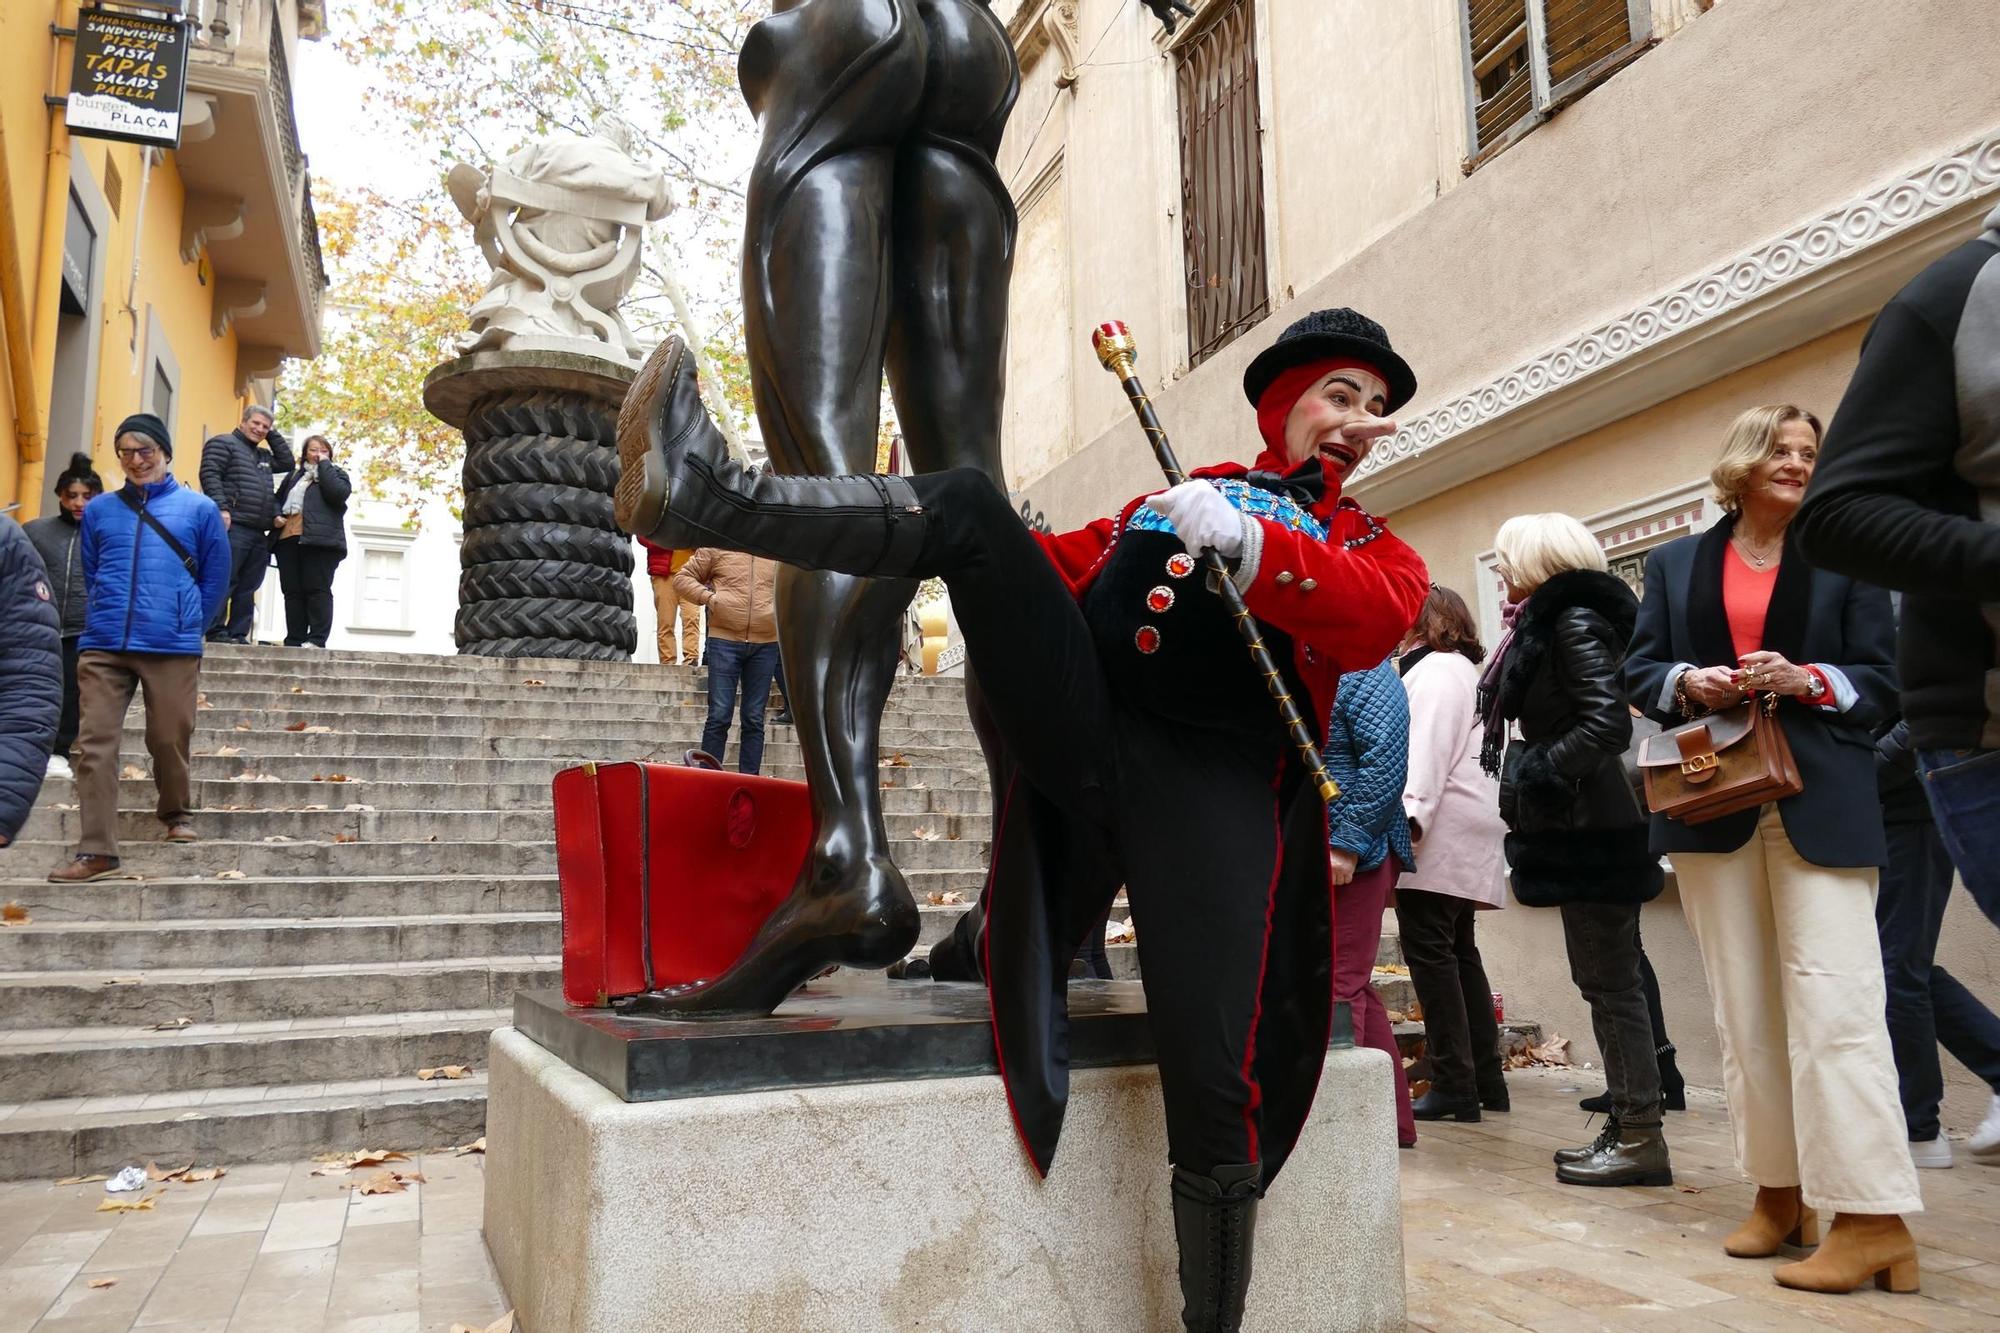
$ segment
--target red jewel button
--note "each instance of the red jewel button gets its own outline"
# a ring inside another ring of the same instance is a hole
[[[1185,578],[1194,571],[1196,563],[1194,559],[1190,554],[1184,552],[1172,555],[1166,563],[1167,572],[1174,578]]]
[[[1157,627],[1149,625],[1139,627],[1135,634],[1135,645],[1140,653],[1148,655],[1157,652],[1161,645],[1161,634]]]
[[[1147,606],[1153,613],[1164,613],[1172,607],[1175,601],[1175,592],[1169,587],[1162,585],[1149,590],[1146,600]]]

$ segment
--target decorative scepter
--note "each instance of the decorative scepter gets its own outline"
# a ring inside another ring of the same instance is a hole
[[[1320,751],[1245,602],[1230,577],[1221,555],[1212,548],[1204,548],[1199,555],[1209,573],[1208,585],[1221,596],[1265,683],[1320,795],[1328,804],[1339,796],[1338,786],[1327,774]],[[1170,485],[1187,481],[1136,371],[1136,341],[1123,323],[1114,321],[1099,326],[1092,335],[1092,344],[1103,367],[1118,377]]]

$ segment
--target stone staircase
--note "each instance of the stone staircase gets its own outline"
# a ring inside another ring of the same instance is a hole
[[[559,933],[549,781],[558,769],[589,759],[677,759],[697,741],[706,701],[699,671],[647,665],[341,653],[265,648],[213,650],[204,667],[194,763],[201,843],[182,847],[161,842],[137,708],[128,722],[121,793],[124,867],[140,878],[58,887],[42,878],[66,857],[78,831],[72,783],[50,780],[16,847],[0,851],[0,898],[28,916],[0,933],[0,1179],[69,1176],[142,1160],[254,1162],[364,1146],[427,1147],[466,1142],[483,1133],[487,1035],[508,1022],[516,989],[558,984]],[[905,678],[892,697],[884,722],[883,796],[896,856],[923,906],[922,952],[966,909],[932,899],[976,899],[988,855],[991,817],[984,768],[956,680]],[[798,746],[786,727],[770,727],[765,773],[800,779]],[[1377,974],[1390,1009],[1410,1011],[1407,977]],[[1110,949],[1116,975],[1137,976],[1135,948]],[[421,1081],[419,1069],[469,1066],[465,1079]],[[1403,1024],[1398,1034],[1420,1058],[1421,1024]],[[1392,934],[1379,961],[1401,960]]]
[[[16,847],[0,852],[0,897],[29,915],[0,933],[0,1178],[64,1176],[142,1160],[277,1160],[355,1146],[431,1146],[468,1141],[483,1132],[486,1037],[508,1020],[514,990],[558,983],[559,933],[549,781],[558,769],[586,759],[670,759],[696,743],[706,704],[699,672],[663,666],[377,655],[260,648],[215,650],[205,663],[194,763],[200,844],[167,845],[154,818],[139,709],[125,733],[121,795],[124,867],[142,878],[57,887],[42,878],[74,844],[78,817],[69,781],[49,781]],[[984,769],[956,680],[905,679],[885,715],[883,793],[896,854],[920,900],[955,892],[970,903],[982,883],[990,828]],[[798,745],[784,726],[768,731],[765,773],[800,779]],[[924,905],[926,948],[964,908]],[[419,1069],[469,1065],[465,1079],[419,1081]]]

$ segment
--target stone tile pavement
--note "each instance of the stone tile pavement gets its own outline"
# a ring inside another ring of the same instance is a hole
[[[1958,1168],[1921,1174],[1929,1211],[1912,1222],[1922,1246],[1922,1294],[1820,1297],[1778,1289],[1768,1271],[1780,1261],[1735,1261],[1721,1255],[1720,1239],[1748,1209],[1753,1190],[1734,1174],[1723,1103],[1715,1094],[1691,1094],[1691,1110],[1667,1120],[1678,1184],[1654,1190],[1585,1190],[1556,1185],[1547,1153],[1595,1133],[1574,1099],[1601,1086],[1591,1073],[1539,1070],[1510,1075],[1515,1111],[1472,1125],[1422,1125],[1419,1148],[1401,1155],[1410,1327],[1447,1333],[1526,1329],[1570,1333],[1598,1330],[1991,1330],[2000,1327],[2000,1167],[1975,1164],[1960,1146]],[[0,1184],[0,1330],[58,1333],[445,1333],[454,1322],[483,1328],[506,1310],[479,1235],[483,1159],[431,1153],[412,1163],[427,1179],[398,1195],[358,1196],[348,1178],[311,1176],[312,1163],[236,1167],[218,1182],[168,1185],[151,1213],[95,1213],[102,1185]]]

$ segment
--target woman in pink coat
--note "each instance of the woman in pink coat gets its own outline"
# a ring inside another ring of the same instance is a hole
[[[1410,747],[1404,804],[1411,828],[1419,870],[1401,875],[1396,888],[1396,910],[1403,952],[1423,1012],[1433,1085],[1411,1108],[1416,1119],[1479,1122],[1483,1111],[1509,1110],[1490,986],[1474,938],[1475,912],[1504,905],[1503,834],[1496,783],[1479,768],[1483,730],[1477,703],[1479,664],[1486,656],[1467,605],[1457,593],[1433,584],[1399,662],[1410,710]]]

